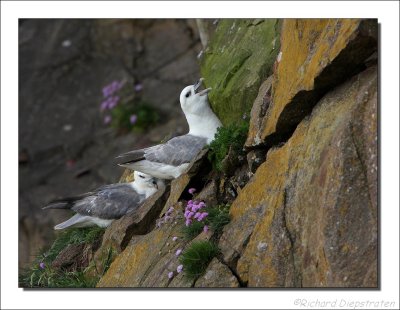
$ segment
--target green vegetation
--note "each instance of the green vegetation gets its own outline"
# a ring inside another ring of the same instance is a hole
[[[230,222],[229,210],[230,206],[228,205],[218,205],[211,207],[206,207],[201,211],[209,213],[206,217],[201,221],[194,220],[189,226],[183,226],[182,232],[184,239],[189,241],[192,240],[201,233],[206,225],[214,232],[217,237],[221,233],[224,226]]]
[[[204,273],[210,261],[218,254],[219,250],[215,244],[208,241],[198,241],[193,243],[181,254],[180,261],[183,266],[186,276],[191,279],[195,279]]]
[[[191,225],[183,227],[182,232],[184,239],[189,241],[193,239],[202,232],[205,224],[206,223],[202,222],[194,221]]]
[[[208,158],[213,165],[213,167],[219,171],[223,171],[223,166],[222,162],[227,155],[231,147],[235,156],[243,155],[242,149],[244,144],[246,140],[249,127],[249,123],[246,121],[242,121],[238,125],[232,124],[225,127],[219,127],[214,140],[210,143],[209,147]]]
[[[100,238],[106,229],[95,226],[96,227],[84,228],[74,228],[63,231],[59,234],[51,247],[45,254],[45,258],[49,261],[53,261],[61,251],[69,245],[73,244],[88,243],[93,243],[96,239]]]
[[[113,108],[111,112],[112,118],[111,126],[116,129],[133,130],[139,132],[141,132],[157,123],[159,119],[159,114],[155,108],[143,101],[137,102],[129,102],[120,104]]]
[[[19,278],[19,283],[21,287],[46,287],[73,288],[94,287],[99,279],[97,276],[88,276],[87,271],[95,266],[92,264],[85,268],[77,268],[77,270],[71,271],[53,268],[52,263],[56,258],[60,252],[68,246],[74,244],[78,244],[85,243],[90,244],[100,239],[104,232],[104,228],[96,227],[91,228],[79,228],[71,229],[61,232],[48,251],[44,251],[42,254],[38,255],[31,267],[21,272]],[[108,265],[106,261],[104,265]]]
[[[25,271],[21,274],[19,279],[20,287],[29,288],[47,287],[50,288],[90,288],[95,287],[99,279],[98,277],[90,277],[86,276],[86,272],[87,268],[83,269],[84,270],[70,271],[58,270],[49,266],[44,267],[44,269],[40,268],[38,262],[36,265]]]
[[[217,205],[219,206],[204,209],[208,212],[208,218],[207,216],[206,222],[214,232],[217,235],[222,232],[223,227],[230,222],[229,210],[230,206],[228,205]]]

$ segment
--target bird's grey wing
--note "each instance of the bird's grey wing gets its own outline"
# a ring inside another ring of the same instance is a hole
[[[152,147],[123,154],[117,157],[120,161],[119,164],[125,164],[145,159],[150,161],[174,166],[178,166],[189,162],[194,159],[196,155],[200,152],[207,142],[206,138],[190,135],[183,135],[171,139],[165,143],[157,145]]]
[[[67,197],[62,198],[60,199],[56,199],[51,201],[47,204],[41,209],[71,209],[74,205],[75,202],[83,199],[89,196],[94,194],[93,190],[92,192],[88,192],[77,196]]]
[[[145,195],[139,195],[129,184],[113,184],[115,185],[105,186],[93,195],[89,196],[78,202],[72,208],[72,210],[80,214],[98,217],[102,219],[117,219],[129,212],[134,210],[139,207],[141,203],[145,200]]]

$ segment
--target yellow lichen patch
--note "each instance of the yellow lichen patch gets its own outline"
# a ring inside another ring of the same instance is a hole
[[[97,286],[100,287],[137,287],[143,274],[147,268],[151,265],[152,261],[148,259],[153,253],[154,248],[153,248],[152,244],[158,244],[162,238],[162,231],[156,230],[151,233],[151,243],[149,240],[149,235],[145,236],[139,236],[134,238],[133,244],[129,245],[114,261],[105,275],[102,277]]]
[[[273,86],[272,105],[268,112],[268,116],[264,125],[261,136],[262,139],[275,132],[278,119],[281,113],[285,107],[297,93],[303,90],[311,90],[314,86],[314,80],[321,72],[345,47],[356,31],[360,23],[361,19],[286,19],[283,24],[281,40],[281,52],[280,61],[277,66]]]
[[[271,255],[267,253],[276,253],[278,249],[274,249],[279,245],[279,252],[283,253],[287,253],[288,242],[287,239],[282,241],[287,244],[282,248],[283,243],[276,240],[276,228],[274,223],[278,221],[284,206],[284,187],[288,164],[288,149],[287,145],[279,149],[273,150],[268,153],[266,161],[257,171],[254,177],[254,182],[247,189],[249,195],[247,205],[242,198],[242,205],[246,208],[253,208],[258,204],[263,204],[265,207],[265,211],[258,219],[257,225],[255,226],[249,242],[244,252],[238,262],[237,269],[242,281],[248,282],[248,286],[255,287],[274,287],[283,285],[279,279],[281,277],[279,268]]]
[[[282,155],[282,151],[276,150],[270,150],[267,161],[260,166],[253,177],[249,182],[242,190],[235,201],[233,203],[230,209],[230,214],[233,220],[243,215],[248,209],[253,208],[258,204],[262,204],[265,203],[265,199],[269,199],[275,195],[281,195],[281,183],[284,176],[287,164],[287,158]]]

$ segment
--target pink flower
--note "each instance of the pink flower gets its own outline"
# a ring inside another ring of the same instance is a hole
[[[106,115],[104,118],[103,122],[105,123],[103,124],[107,124],[111,123],[112,119],[113,118],[109,115]]]
[[[179,238],[175,236],[171,239],[174,241],[175,241]]]
[[[203,212],[202,214],[202,218],[204,218],[208,216],[208,213],[207,212]]]
[[[202,208],[206,206],[206,204],[202,201],[201,201],[198,206],[200,207],[198,208]]]
[[[193,203],[192,199],[191,201],[190,199],[188,202],[188,205],[192,205]]]
[[[136,92],[140,92],[143,88],[143,85],[139,83],[137,83],[136,85],[135,83],[134,89]]]
[[[107,86],[103,87],[102,91],[103,93],[103,97],[105,97],[105,98],[109,96],[110,94],[110,88],[108,84]]]
[[[189,219],[188,218],[185,222],[185,225],[188,226],[193,222]]]
[[[193,195],[196,191],[196,189],[194,188],[190,188],[188,191],[189,193]]]
[[[108,100],[108,107],[109,109],[113,109],[118,103],[120,99],[120,97],[118,96],[114,96],[116,97],[110,97]]]
[[[182,272],[183,268],[183,265],[179,265],[177,268],[177,273],[178,273]]]
[[[175,254],[177,256],[179,256],[181,254],[182,250],[183,249],[178,249]]]
[[[208,225],[205,225],[203,228],[203,230],[206,234],[209,230],[209,229]]]
[[[40,262],[39,264],[39,268],[41,269],[45,269],[45,263],[44,262]]]
[[[195,213],[194,217],[196,220],[201,214],[202,213],[196,212],[196,215]]]
[[[136,123],[137,119],[137,115],[133,114],[130,116],[130,122],[132,125]]]
[[[103,111],[107,109],[108,107],[108,100],[106,100],[102,102],[100,108],[101,111]]]
[[[174,274],[172,271],[168,273],[168,277],[169,279],[173,278]]]

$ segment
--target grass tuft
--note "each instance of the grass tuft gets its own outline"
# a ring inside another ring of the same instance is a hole
[[[205,224],[202,222],[194,221],[188,226],[184,226],[182,230],[183,235],[185,240],[187,240],[189,241],[193,239],[202,232],[203,229]]]
[[[198,277],[204,273],[208,265],[213,258],[218,254],[219,250],[215,244],[208,241],[198,241],[193,243],[181,254],[180,261],[185,271],[186,276],[190,279],[194,279]]]
[[[212,164],[214,168],[219,171],[223,171],[223,167],[222,162],[228,153],[231,146],[233,151],[237,156],[243,153],[242,149],[244,144],[246,140],[249,127],[249,123],[247,121],[243,121],[238,125],[234,124],[224,127],[219,127],[214,140],[210,143],[209,147],[208,158]]]
[[[222,231],[223,227],[229,223],[230,221],[229,210],[230,206],[228,205],[218,205],[218,206],[210,208],[205,208],[206,212],[208,212],[207,222],[210,228],[217,234],[218,234]]]
[[[43,253],[38,255],[31,267],[21,271],[19,278],[19,286],[28,288],[39,287],[47,287],[52,288],[56,287],[63,288],[75,288],[94,287],[99,279],[95,277],[89,277],[85,275],[86,267],[75,271],[69,271],[56,269],[51,266],[53,261],[63,249],[72,244],[88,243],[93,243],[101,237],[105,230],[106,229],[95,226],[97,227],[85,228],[78,228],[65,230],[60,233],[48,251],[44,251]],[[44,263],[45,267],[41,269],[39,263]]]

